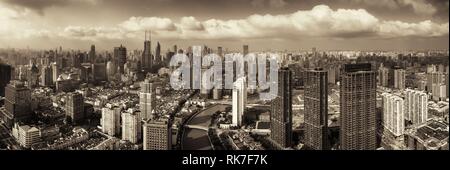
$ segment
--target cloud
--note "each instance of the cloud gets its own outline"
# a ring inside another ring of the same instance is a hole
[[[34,11],[41,15],[45,14],[44,13],[44,9],[57,6],[66,6],[74,4],[79,4],[81,3],[94,5],[98,3],[103,0],[4,0],[5,3],[11,5],[15,7],[19,7],[29,9]]]
[[[225,20],[219,19],[215,19],[199,20],[192,16],[183,17],[178,20],[173,20],[169,18],[155,17],[141,17],[143,16],[132,17],[113,26],[68,26],[63,28],[31,29],[25,30],[25,28],[34,28],[33,25],[26,21],[24,15],[16,11],[5,8],[7,10],[0,10],[0,21],[7,24],[0,25],[0,34],[3,38],[50,37],[61,37],[66,39],[89,40],[95,41],[107,39],[112,40],[142,38],[143,30],[151,30],[153,35],[161,39],[211,40],[228,40],[261,39],[273,40],[274,39],[297,40],[304,38],[337,38],[341,39],[356,38],[380,38],[421,37],[425,38],[432,37],[448,36],[449,28],[448,22],[444,23],[437,23],[430,20],[408,23],[409,22],[384,20],[376,17],[364,9],[332,9],[328,6],[324,5],[318,5],[309,10],[301,10],[287,14],[274,15],[268,14],[264,15],[256,14],[243,18]]]
[[[66,38],[72,39],[87,40],[95,41],[101,39],[122,39],[127,38],[128,34],[125,31],[118,28],[97,27],[91,27],[71,26],[67,26],[59,36]]]
[[[150,30],[154,31],[163,30],[173,30],[176,28],[174,24],[171,19],[167,18],[151,17],[132,17],[127,20],[121,23],[120,26],[125,29],[129,31],[137,31]]]
[[[286,6],[288,4],[283,0],[252,0],[250,3],[253,7],[258,8],[262,8],[267,6],[271,8],[281,8]]]
[[[407,23],[399,21],[386,21],[380,24],[379,31],[380,35],[387,37],[411,36],[418,37],[436,37],[441,36],[448,35],[449,31],[449,23],[441,24],[434,23],[430,20],[426,20],[418,23]]]
[[[44,29],[35,29],[33,28],[31,23],[25,19],[29,16],[29,11],[18,11],[7,8],[0,6],[0,39],[8,40],[9,39],[23,39],[37,37],[48,37],[50,32]]]
[[[430,0],[375,0],[377,1],[371,0],[342,0],[342,2],[349,1],[353,3],[358,3],[376,7],[387,8],[392,10],[396,10],[400,8],[404,8],[407,7],[412,9],[415,14],[426,16],[431,16],[435,14],[438,10],[437,7],[432,4]],[[438,0],[442,2],[447,0]]]

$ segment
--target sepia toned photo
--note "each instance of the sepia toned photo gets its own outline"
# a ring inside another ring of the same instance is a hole
[[[177,155],[177,164],[188,165],[203,164],[212,167],[219,164],[251,164],[266,165],[276,161],[269,151],[304,152],[315,150],[448,150],[449,122],[449,0],[187,0],[0,0],[0,152],[11,150],[99,150],[167,150],[190,151],[194,154]],[[242,163],[232,155],[202,158],[198,150],[222,151],[266,150],[268,155],[247,155]]]

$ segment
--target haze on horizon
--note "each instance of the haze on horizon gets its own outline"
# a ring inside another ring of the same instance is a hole
[[[115,46],[122,44],[129,49],[143,49],[144,30],[152,30],[152,44],[161,43],[163,51],[176,45],[183,48],[192,45],[220,46],[231,49],[241,49],[243,44],[249,44],[251,50],[303,50],[315,47],[322,50],[393,50],[438,49],[449,50],[449,0],[323,0],[319,1],[311,0],[219,0],[213,1],[205,0],[40,0],[0,0],[0,48],[20,48],[49,49],[58,47],[87,50],[94,43],[99,50],[110,50]]]

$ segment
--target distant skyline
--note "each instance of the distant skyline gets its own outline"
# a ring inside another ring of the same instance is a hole
[[[122,44],[129,49],[143,49],[144,30],[152,30],[152,48],[160,41],[163,53],[175,44],[181,48],[193,45],[207,45],[214,49],[218,46],[232,50],[240,50],[244,44],[249,44],[250,51],[275,50],[308,50],[315,46],[320,50],[411,50],[439,49],[448,50],[449,44],[449,0],[323,0],[319,1],[311,0],[211,0],[76,0],[0,0],[0,48],[15,48],[52,49],[61,46],[65,49],[75,49],[88,50],[91,44],[95,44],[98,50],[109,50]]]

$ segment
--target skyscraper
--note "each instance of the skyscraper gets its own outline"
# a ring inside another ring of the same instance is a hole
[[[436,72],[429,72],[431,73],[427,73],[427,91],[428,93],[432,93],[433,91],[433,84],[438,84],[438,85],[442,83],[442,73]]]
[[[278,94],[276,98],[272,100],[271,107],[271,112],[270,119],[271,123],[270,127],[271,131],[270,137],[274,143],[278,148],[286,148],[292,146],[292,71],[285,67],[278,69]]]
[[[52,69],[48,66],[44,66],[41,70],[41,80],[40,82],[41,86],[51,86],[53,84],[52,81]]]
[[[389,86],[389,69],[384,67],[379,67],[381,68],[377,71],[379,72],[378,76],[379,80],[378,80],[379,82],[378,83],[380,86],[387,87]]]
[[[56,63],[57,62],[51,64],[52,70],[52,80],[53,84],[56,84],[57,80],[59,76],[59,69]]]
[[[0,96],[5,96],[5,89],[6,85],[10,82],[11,78],[12,67],[9,65],[4,64],[0,63]]]
[[[150,70],[153,64],[153,60],[151,52],[151,33],[150,32],[150,37],[148,40],[147,37],[147,30],[145,33],[144,50],[142,54],[141,65],[143,70],[147,71]]]
[[[95,45],[91,45],[91,48],[89,52],[89,59],[91,64],[95,64],[96,62],[96,58]]]
[[[157,42],[157,45],[155,51],[155,61],[153,61],[157,64],[160,64],[161,60],[161,47],[159,42]]]
[[[375,111],[376,105],[376,73],[371,68],[371,64],[345,64],[341,75],[340,98],[340,141],[341,149],[346,150],[376,150],[376,115]]]
[[[5,119],[4,120],[8,126],[8,127],[12,127],[13,124],[18,121],[26,120],[31,117],[31,111],[30,107],[31,99],[31,94],[30,89],[27,88],[22,81],[12,80],[5,88],[5,103],[6,115],[2,115]]]
[[[404,122],[404,101],[401,97],[397,96],[388,93],[384,93],[382,94],[383,98],[383,125],[385,129],[389,130],[392,134],[396,136],[400,136],[404,134],[405,123]]]
[[[109,106],[102,108],[102,115],[101,120],[102,132],[107,134],[111,136],[116,136],[120,134],[120,119],[121,109],[118,107]]]
[[[243,45],[243,56],[245,57],[249,52],[249,46],[247,45]]]
[[[314,69],[306,72],[306,76],[304,80],[304,110],[305,132],[305,144],[309,149],[320,150],[326,150],[330,148],[330,144],[328,140],[328,87],[327,72],[321,69]]]
[[[405,70],[403,69],[395,69],[394,72],[394,87],[395,89],[404,90],[405,88]]]
[[[153,85],[148,79],[145,79],[144,82],[141,83],[141,90],[139,94],[140,112],[141,110],[141,118],[147,120],[153,118],[153,114],[152,111],[155,104],[155,97]]]
[[[115,47],[114,50],[114,58],[116,61],[118,69],[118,72],[122,74],[124,73],[124,66],[127,61],[127,57],[126,59],[127,53],[127,49],[121,45],[120,47]]]
[[[424,122],[427,121],[428,117],[428,95],[424,92],[410,89],[406,89],[405,92],[405,107],[406,105],[405,112],[405,120],[409,120],[410,121],[414,124],[419,124]]]
[[[122,116],[122,140],[127,140],[131,142],[136,144],[137,143],[141,140],[142,134],[142,126],[140,116],[140,112],[134,111],[129,111],[127,112],[123,112],[121,118]]]
[[[245,77],[240,77],[242,78],[238,78],[234,84],[232,98],[232,124],[236,126],[241,126],[242,124],[242,120],[244,112],[247,99],[247,94],[246,81]]]
[[[172,125],[170,119],[165,118],[161,118],[156,120],[151,120],[143,125],[143,149],[146,150],[171,150],[172,140]]]
[[[67,116],[71,118],[71,122],[74,124],[78,124],[83,121],[84,117],[84,101],[83,96],[79,93],[70,93],[67,95],[65,107],[66,115]]]

